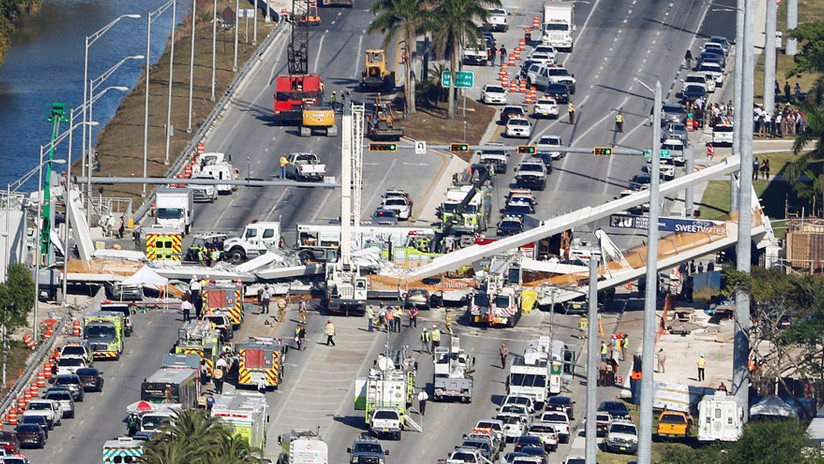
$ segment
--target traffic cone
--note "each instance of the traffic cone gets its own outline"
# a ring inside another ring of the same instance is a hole
[[[24,334],[23,339],[25,343],[28,348],[33,349],[37,346],[35,342],[29,334]]]
[[[52,376],[52,372],[54,364],[50,359],[49,361],[47,361],[44,367],[44,374],[46,379],[50,379]]]
[[[198,156],[203,155],[205,150],[204,143],[202,142],[198,142],[197,145],[197,154]]]
[[[9,416],[8,423],[11,425],[17,425],[17,412],[16,407],[12,406],[9,412]]]
[[[45,374],[43,371],[39,371],[41,372],[38,372],[36,386],[40,388],[45,388],[46,386],[46,381]]]
[[[536,16],[533,17],[533,28],[537,30],[538,29],[539,29],[541,25],[540,21],[540,17],[536,15]]]
[[[52,325],[50,325],[52,324],[48,325],[44,334],[44,341],[48,340],[53,335],[54,331],[54,329]]]
[[[81,336],[81,325],[79,319],[74,319],[73,324],[73,336]]]

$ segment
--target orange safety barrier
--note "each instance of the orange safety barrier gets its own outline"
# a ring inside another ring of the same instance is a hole
[[[538,29],[541,27],[540,17],[536,15],[536,16],[533,17],[533,28]]]
[[[184,169],[184,172],[185,178],[191,178],[192,174],[193,168],[191,164],[187,164]]]
[[[44,374],[46,379],[50,379],[52,376],[52,372],[54,364],[50,359],[45,365],[44,368]]]
[[[506,90],[509,85],[509,83],[508,76],[503,76],[501,79],[501,86]]]
[[[203,142],[198,142],[197,147],[197,155],[199,156],[204,154],[205,148]]]
[[[527,87],[526,89],[526,84],[527,84],[526,80],[521,80],[519,83],[519,92],[522,93],[526,93]]]
[[[23,404],[23,408],[31,401],[32,397],[30,390],[28,390],[28,389],[24,391],[24,396],[23,400],[24,400]]]
[[[80,319],[74,319],[73,324],[73,336],[81,336],[81,324],[79,320]]]
[[[525,38],[521,38],[520,40],[519,38],[519,47],[523,50],[525,50],[526,42]]]
[[[510,83],[509,91],[512,93],[517,93],[518,91],[518,81],[517,79],[513,79]]]
[[[37,382],[35,381],[36,382],[31,382],[30,387],[31,394],[33,398],[37,398],[39,396],[39,392]]]
[[[515,59],[520,59],[520,49],[517,47],[516,47],[513,52],[511,56],[514,56]]]
[[[20,399],[19,397],[17,402],[18,406],[17,409],[21,411],[25,408],[26,404],[25,400],[22,396]]]
[[[513,54],[509,54],[508,59],[508,64],[509,66],[513,66],[515,65],[515,61],[516,59],[514,53]]]
[[[48,325],[44,334],[44,341],[49,339],[54,333],[54,329],[52,325]]]
[[[37,387],[42,388],[44,388],[46,385],[45,373],[43,371],[39,371],[37,377]]]
[[[693,129],[693,119],[690,117],[688,117],[686,123],[686,127],[688,131],[692,131]]]
[[[27,348],[33,349],[37,346],[35,342],[29,334],[24,334],[23,339],[26,344]]]
[[[11,425],[17,425],[17,412],[16,407],[12,406],[8,414],[8,423]]]
[[[531,88],[527,90],[525,103],[531,104],[535,102],[536,98],[536,89],[535,87],[531,87]]]

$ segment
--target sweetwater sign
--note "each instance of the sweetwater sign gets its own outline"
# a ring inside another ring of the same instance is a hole
[[[696,220],[677,218],[669,218],[664,217],[659,218],[658,227],[659,231],[664,231],[680,233],[703,233],[715,235],[726,235],[726,227],[724,222],[707,220]],[[623,215],[610,215],[610,226],[616,228],[649,229],[649,218],[645,216]]]

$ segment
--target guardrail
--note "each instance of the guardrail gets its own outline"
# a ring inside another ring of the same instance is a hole
[[[0,412],[6,412],[18,396],[21,395],[43,361],[47,357],[54,345],[55,341],[66,325],[72,318],[72,311],[67,310],[59,320],[53,336],[43,342],[40,346],[27,360],[22,375],[15,381],[10,390],[0,402]],[[89,306],[90,307],[98,308],[105,297],[105,291],[101,288]]]
[[[219,114],[225,109],[236,89],[250,71],[257,61],[284,28],[285,21],[280,21],[278,25],[273,29],[240,71],[224,93],[198,130],[165,175],[170,178],[181,169],[191,154],[196,148],[198,142],[202,140]],[[134,217],[134,223],[139,222],[148,211],[154,199],[154,193],[151,193],[137,211]]]

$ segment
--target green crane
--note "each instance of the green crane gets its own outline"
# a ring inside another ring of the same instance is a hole
[[[44,192],[42,212],[43,215],[40,240],[41,242],[41,252],[47,261],[49,260],[51,216],[52,215],[50,186],[51,174],[51,162],[54,158],[55,144],[55,140],[58,135],[60,122],[70,122],[66,116],[65,105],[62,103],[51,103],[51,113],[47,120],[52,123],[52,128],[51,140],[49,146],[49,155],[48,162],[45,167],[44,186]]]

